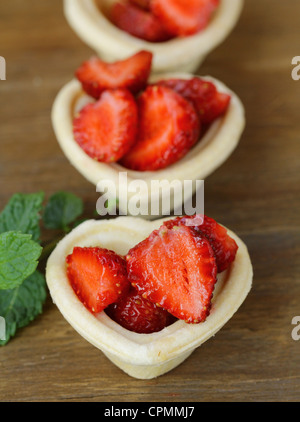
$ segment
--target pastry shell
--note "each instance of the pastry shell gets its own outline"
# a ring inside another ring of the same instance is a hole
[[[66,256],[70,254],[75,246],[86,247],[103,247],[124,255],[134,246],[147,237],[154,230],[159,228],[165,219],[152,222],[131,217],[120,217],[113,220],[89,221],[82,224],[63,239],[58,245],[48,260],[46,271],[47,283],[53,300],[64,317],[81,336],[104,353],[111,361],[129,375],[139,379],[149,379],[157,377],[171,370],[183,362],[197,348],[215,334],[228,322],[245,300],[251,288],[253,275],[251,261],[245,244],[233,233],[229,231],[229,235],[233,237],[239,247],[236,258],[229,270],[219,275],[215,290],[211,314],[205,322],[197,325],[190,325],[179,321],[157,333],[145,335],[131,332],[123,328],[108,317],[105,312],[95,316],[90,313],[78,299],[70,285],[66,273]]]
[[[52,111],[52,123],[58,141],[64,153],[73,166],[89,181],[96,186],[100,181],[109,180],[114,184],[120,204],[127,204],[136,193],[130,192],[129,186],[131,182],[142,180],[146,183],[141,188],[139,195],[142,202],[150,204],[152,189],[152,181],[180,181],[183,186],[185,180],[193,180],[195,192],[197,180],[203,180],[212,173],[226,161],[236,148],[245,127],[245,114],[243,105],[237,95],[217,79],[208,76],[200,78],[213,82],[220,92],[229,93],[232,97],[231,102],[225,116],[216,120],[198,143],[183,159],[165,169],[153,172],[139,172],[130,170],[117,163],[110,164],[97,162],[88,156],[76,142],[73,135],[73,119],[82,106],[95,100],[83,93],[80,83],[76,80],[69,82],[59,93],[54,103]],[[152,76],[151,83],[163,79],[174,78],[191,79],[195,75],[176,73]],[[120,183],[120,173],[127,173],[126,184]],[[172,203],[173,207],[172,211],[183,204],[177,203],[176,197]],[[125,215],[129,213],[127,209],[122,209]],[[169,214],[162,211],[161,216]],[[160,196],[164,195],[160,191]]]
[[[224,41],[233,29],[239,19],[243,6],[243,0],[222,0],[212,20],[206,29],[195,35],[183,38],[177,38],[167,42],[157,43],[152,43],[141,40],[126,33],[112,24],[101,10],[107,9],[117,0],[64,0],[65,15],[70,25],[80,38],[103,58],[108,61],[116,61],[126,58],[143,49],[153,52],[154,56],[153,71],[157,73],[177,71],[184,72],[195,72],[209,53]]]

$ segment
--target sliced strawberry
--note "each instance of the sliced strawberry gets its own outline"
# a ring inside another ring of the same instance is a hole
[[[76,76],[81,83],[85,92],[96,99],[98,99],[103,91],[107,89],[129,89],[134,95],[145,88],[151,71],[153,54],[146,51],[142,51],[125,60],[112,63],[107,63],[96,57],[91,58],[89,61],[84,62],[80,68],[76,72]]]
[[[234,239],[229,236],[226,229],[220,225],[213,219],[206,216],[186,216],[174,219],[164,223],[164,224],[169,230],[173,227],[184,225],[190,227],[192,227],[200,238],[204,236],[207,238],[211,245],[215,254],[219,274],[224,271],[225,271],[235,259],[237,253],[238,247]]]
[[[142,334],[149,334],[160,331],[177,320],[172,315],[162,308],[154,304],[140,295],[138,293],[133,287],[128,294],[123,296],[116,304],[114,304],[107,308],[106,312],[108,316],[124,328],[130,331]]]
[[[118,301],[122,295],[126,294],[130,287],[127,277],[126,262],[123,258],[111,251],[99,248],[84,248],[76,247],[71,255],[66,258],[67,266],[67,274],[71,285],[74,291],[80,300],[86,307],[91,312],[95,314],[100,313],[110,305]]]
[[[130,3],[126,3],[117,2],[112,6],[110,16],[111,21],[120,29],[136,37],[149,42],[153,42],[153,43],[166,41],[172,38],[170,35],[161,24],[160,20],[150,12]]]
[[[81,110],[78,117],[74,118],[74,136],[76,141],[85,152],[92,158],[98,161],[107,163],[116,162],[130,150],[136,140],[138,121],[138,112],[135,100],[130,92],[126,90],[116,90],[112,91],[105,91],[98,102],[93,104],[89,104]]]
[[[217,269],[213,251],[207,239],[196,236],[194,230],[185,226],[169,228],[162,226],[158,231],[154,231],[149,237],[130,251],[126,257],[129,280],[141,295],[165,309],[178,319],[182,319],[189,323],[199,323],[205,321],[210,312],[213,293],[216,281]]]
[[[146,10],[150,10],[150,4],[151,0],[130,0],[131,3],[142,8]]]
[[[199,115],[200,119],[203,124],[211,124],[216,119],[225,114],[230,104],[231,96],[227,94],[218,92],[216,86],[212,83],[196,77],[189,80],[177,79],[172,79],[159,81],[156,85],[165,86],[174,90],[192,103]]]
[[[154,15],[158,17],[168,32],[175,36],[187,36],[192,35],[204,29],[209,23],[213,13],[219,5],[220,0],[151,0],[151,9]]]
[[[131,150],[122,160],[122,164],[129,169],[141,171],[153,171],[165,168],[183,158],[199,139],[200,133],[200,122],[194,107],[180,95],[166,87],[149,86],[145,92],[138,98],[139,116],[139,129],[137,138],[137,142]]]

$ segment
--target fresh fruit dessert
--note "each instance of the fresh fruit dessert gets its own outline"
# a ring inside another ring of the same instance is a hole
[[[118,323],[131,331],[145,334],[160,331],[171,323],[177,318],[189,323],[197,324],[205,321],[210,314],[212,297],[217,279],[217,274],[227,270],[235,258],[238,248],[236,242],[228,235],[227,230],[211,218],[204,216],[200,225],[199,216],[178,218],[166,222],[157,230],[153,231],[149,237],[131,249],[125,257],[117,255],[114,251],[98,248],[74,248],[72,254],[67,257],[67,274],[71,285],[80,300],[92,313],[97,314],[108,308],[108,314]]]
[[[190,36],[198,33],[206,28],[215,12],[220,4],[220,0],[183,0],[128,0],[126,1],[119,1],[113,4],[109,13],[110,20],[120,29],[138,38],[151,42],[163,42],[178,37]]]
[[[117,62],[109,63],[95,57],[84,62],[76,71],[76,78],[70,82],[59,92],[53,106],[52,117],[53,127],[58,141],[64,153],[74,167],[88,180],[96,186],[103,180],[110,180],[116,188],[116,195],[112,200],[116,200],[121,204],[128,203],[134,194],[129,188],[131,182],[143,182],[139,195],[143,204],[150,200],[152,194],[157,195],[152,190],[152,181],[176,180],[183,184],[186,179],[195,184],[197,180],[203,180],[226,161],[237,146],[245,126],[245,117],[243,105],[235,93],[218,80],[209,76],[199,77],[189,74],[178,73],[150,76],[153,58],[152,53],[143,50],[126,59]],[[128,184],[120,186],[120,174],[127,174]],[[181,205],[176,203],[173,209]],[[124,208],[126,214],[131,212]]]
[[[101,0],[64,0],[64,7],[66,18],[71,26],[81,39],[102,57],[112,62],[121,60],[142,49],[151,51],[154,55],[153,71],[157,73],[174,72],[195,72],[210,51],[222,43],[232,30],[239,18],[243,5],[243,0]]]
[[[152,378],[167,372],[187,358],[193,350],[213,335],[229,320],[246,298],[252,284],[252,266],[246,247],[236,235],[207,216],[185,217],[150,222],[130,217],[123,217],[113,220],[89,221],[78,227],[60,242],[47,263],[46,277],[52,298],[70,324],[86,339],[104,352],[113,362],[130,375],[139,378]]]
[[[182,159],[201,139],[204,133],[215,120],[223,116],[227,111],[232,97],[228,94],[219,92],[214,84],[197,77],[188,80],[176,79],[166,79],[153,84],[148,83],[151,70],[152,54],[146,51],[142,51],[126,60],[114,63],[106,63],[98,58],[93,58],[85,63],[77,70],[76,75],[81,84],[84,91],[96,100],[82,108],[74,120],[74,137],[79,146],[93,159],[101,162],[110,163],[119,162],[128,169],[144,172],[164,169]]]

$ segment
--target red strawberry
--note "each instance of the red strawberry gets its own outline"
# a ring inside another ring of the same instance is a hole
[[[122,295],[126,294],[130,287],[127,277],[126,262],[124,259],[113,252],[105,249],[95,248],[84,248],[76,247],[71,255],[66,258],[67,266],[67,274],[72,287],[78,297],[88,310],[95,314],[100,313],[110,305],[118,301]]]
[[[220,0],[151,0],[151,9],[154,15],[158,17],[168,32],[175,36],[185,36],[192,35],[204,29],[208,25],[213,13],[219,5]]]
[[[150,12],[130,3],[125,3],[117,2],[112,7],[110,17],[111,21],[120,29],[136,37],[149,42],[161,42],[169,40],[171,37],[161,24],[160,20]]]
[[[129,89],[134,95],[145,88],[151,71],[153,54],[146,51],[142,51],[125,60],[112,63],[107,63],[96,57],[91,58],[89,61],[84,62],[80,68],[76,72],[76,76],[81,83],[85,92],[96,99],[98,99],[103,91],[107,89]]]
[[[150,10],[150,4],[151,0],[130,0],[131,3],[142,8],[146,10]]]
[[[169,228],[162,226],[158,231],[154,231],[148,238],[131,250],[126,258],[129,280],[139,293],[152,302],[158,304],[177,318],[184,320],[189,323],[199,323],[205,321],[210,312],[213,293],[216,281],[217,269],[213,251],[208,241],[195,235],[195,231],[185,226]]]
[[[164,223],[169,230],[173,227],[184,225],[190,227],[192,227],[200,238],[204,236],[207,238],[211,245],[215,254],[219,274],[224,271],[225,271],[235,259],[238,247],[235,241],[228,234],[226,229],[220,225],[214,220],[206,216],[189,216],[185,216],[174,219]]]
[[[181,95],[187,100],[191,101],[199,115],[200,119],[203,124],[210,124],[219,117],[225,114],[229,106],[231,98],[230,95],[218,92],[216,86],[212,83],[208,81],[205,81],[197,77],[187,80],[175,79],[163,80],[157,83],[157,85],[169,87]]]
[[[74,119],[74,136],[76,141],[85,152],[92,158],[101,162],[105,162],[109,163],[118,161],[123,156],[131,149],[136,140],[138,121],[138,112],[135,100],[130,92],[126,90],[116,90],[112,91],[105,91],[98,102],[93,104],[89,104],[80,111],[79,116]]]
[[[141,334],[149,334],[160,331],[174,322],[175,322],[175,318],[165,310],[139,295],[137,291],[132,287],[128,294],[123,296],[117,303],[110,306],[106,311],[109,317],[126,329]]]
[[[127,168],[140,171],[153,171],[165,168],[181,159],[196,144],[199,139],[200,133],[200,123],[196,112],[191,103],[187,101],[181,96],[169,88],[163,87],[149,86],[145,92],[138,98],[139,116],[139,130],[136,144],[122,160],[122,164]]]

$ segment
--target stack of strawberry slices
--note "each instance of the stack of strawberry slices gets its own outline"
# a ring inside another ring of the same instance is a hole
[[[74,248],[73,253],[67,257],[67,274],[74,292],[89,311],[96,315],[104,311],[116,322],[126,329],[137,333],[148,334],[160,331],[179,319],[191,324],[198,324],[205,321],[210,314],[214,289],[217,281],[217,274],[226,270],[235,259],[238,247],[235,241],[228,235],[227,230],[211,218],[204,216],[191,217],[187,216],[167,221],[157,230],[151,233],[149,237],[130,250],[126,257],[118,256],[115,252],[99,248]]]
[[[117,27],[131,35],[146,41],[155,43],[167,41],[176,37],[183,37],[193,35],[205,29],[211,20],[213,14],[220,4],[220,0],[128,0],[115,2],[110,11],[109,18]]]
[[[95,57],[86,62],[77,70],[76,75],[81,84],[84,91],[95,100],[83,108],[75,118],[73,123],[75,140],[86,153],[95,160],[106,163],[119,163],[128,169],[142,172],[159,170],[164,169],[182,159],[199,141],[207,128],[218,118],[226,113],[231,99],[230,95],[219,92],[214,84],[197,77],[189,79],[172,79],[159,81],[153,85],[148,82],[151,71],[153,55],[146,51],[141,51],[128,59],[112,63],[107,63]]]

